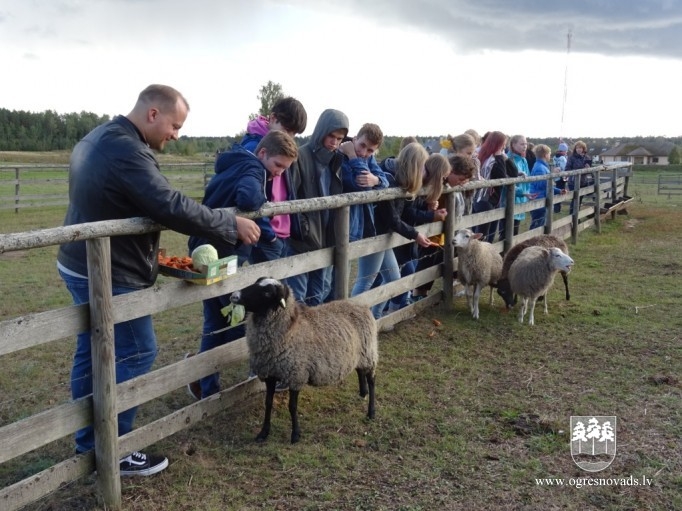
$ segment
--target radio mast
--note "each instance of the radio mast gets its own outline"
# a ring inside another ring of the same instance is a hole
[[[567,49],[566,58],[564,79],[563,96],[561,116],[561,122],[559,134],[559,140],[562,141],[563,139],[563,133],[565,112],[567,97],[567,87],[568,67],[571,45],[572,34],[572,30],[570,28],[567,33]]]

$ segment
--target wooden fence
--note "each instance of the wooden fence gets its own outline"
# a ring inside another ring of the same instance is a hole
[[[667,174],[661,174],[658,176],[657,189],[657,193],[660,195],[668,195],[668,199],[673,195],[682,195],[682,174],[673,175]]]
[[[76,240],[87,240],[90,289],[90,303],[19,316],[0,322],[0,356],[73,336],[89,328],[93,333],[94,393],[89,396],[52,407],[40,413],[0,427],[0,463],[5,463],[21,455],[70,435],[87,424],[95,424],[96,446],[94,451],[72,457],[0,490],[0,508],[7,511],[17,509],[55,490],[62,484],[92,473],[96,466],[99,489],[107,509],[119,509],[122,503],[119,467],[120,457],[163,439],[262,391],[263,384],[255,379],[247,380],[117,438],[116,413],[160,397],[225,366],[249,358],[244,338],[212,350],[163,367],[120,384],[115,383],[113,336],[114,324],[232,292],[251,284],[259,277],[266,275],[279,279],[332,265],[336,267],[335,296],[341,299],[349,295],[350,261],[362,255],[412,242],[394,233],[348,243],[349,205],[403,197],[401,190],[392,189],[265,205],[259,212],[242,214],[251,218],[268,215],[334,209],[337,246],[296,256],[241,268],[235,276],[210,286],[196,286],[180,281],[169,282],[130,294],[111,296],[110,236],[158,231],[164,228],[145,218],[99,222],[20,233],[0,234],[0,253],[55,245]],[[445,233],[445,255],[443,263],[359,295],[353,300],[370,306],[436,279],[442,279],[442,291],[432,293],[426,298],[379,320],[378,325],[381,330],[436,305],[452,306],[453,269],[456,263],[452,241],[455,230],[501,219],[506,222],[507,239],[496,245],[506,252],[515,243],[541,233],[553,233],[576,242],[579,232],[593,226],[599,231],[603,217],[626,201],[629,176],[630,164],[623,164],[626,173],[613,166],[566,172],[566,177],[590,172],[599,176],[593,186],[577,190],[559,199],[579,204],[579,196],[591,196],[593,200],[573,209],[573,215],[553,220],[553,195],[523,204],[513,204],[515,182],[547,180],[550,191],[553,183],[550,176],[471,183],[454,190],[464,190],[506,184],[507,208],[464,216],[456,222],[454,194],[448,192],[446,221],[420,226],[418,230],[427,235]],[[513,214],[547,207],[546,226],[513,237]],[[605,200],[613,206],[604,209]]]
[[[0,210],[13,208],[16,214],[23,210],[51,206],[66,206],[68,202],[68,164],[23,164],[21,165],[0,165]],[[161,171],[169,180],[173,187],[194,198],[201,198],[206,184],[213,174],[213,162],[199,162],[197,163],[177,163],[160,165]]]

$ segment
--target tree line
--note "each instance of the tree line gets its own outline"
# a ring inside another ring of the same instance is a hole
[[[98,125],[111,120],[108,115],[101,116],[88,112],[60,114],[51,110],[40,112],[17,111],[0,108],[0,151],[38,151],[71,150],[76,143]],[[233,144],[240,141],[243,133],[232,136],[214,137],[193,137],[181,136],[179,140],[168,143],[164,149],[164,153],[188,156],[197,155],[210,155],[231,148]],[[638,144],[664,140],[676,145],[672,159],[678,160],[680,156],[678,147],[682,145],[682,137],[657,137],[582,138],[590,149],[591,154],[596,155],[620,142]],[[382,157],[397,154],[402,137],[386,136],[380,152]],[[275,98],[266,94],[269,89],[265,86],[258,97],[262,103],[260,111],[266,111]],[[528,136],[529,142],[547,144],[555,150],[559,143],[559,138],[536,138]],[[443,137],[435,136],[417,136],[418,140],[425,144],[436,144]],[[299,145],[308,141],[309,137],[295,137]]]

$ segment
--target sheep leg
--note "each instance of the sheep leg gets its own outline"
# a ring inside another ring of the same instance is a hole
[[[518,319],[520,323],[523,323],[523,319],[526,312],[527,307],[528,303],[528,298],[524,297],[523,296],[522,303],[522,304],[520,308]]]
[[[467,301],[467,305],[469,308],[471,312],[473,307],[472,302],[473,289],[470,284],[465,284],[464,287],[465,294]]]
[[[547,315],[548,315],[548,302],[547,297],[545,294],[544,305],[544,314]]]
[[[256,441],[259,442],[264,442],[267,438],[270,432],[271,416],[274,396],[277,382],[276,378],[270,377],[265,380],[266,388],[265,415],[261,431],[257,434]]]
[[[368,393],[366,373],[364,369],[356,368],[357,373],[359,382],[359,393],[360,397],[364,399]]]
[[[474,319],[479,319],[479,304],[481,289],[481,285],[477,282],[474,287],[474,293],[472,301],[472,314]]]
[[[297,407],[299,391],[291,389],[289,391],[289,401],[288,406],[291,418],[292,426],[291,440],[291,444],[294,444],[298,442],[300,438],[300,428],[297,413]]]
[[[374,419],[375,415],[375,374],[371,369],[365,372],[366,380],[368,385],[369,395],[369,400],[367,417],[370,419]]]
[[[534,309],[536,304],[537,298],[533,298],[531,302],[529,315],[528,322],[529,325],[534,325]]]
[[[570,295],[568,283],[568,276],[565,272],[561,272],[562,277],[565,287],[565,299],[570,302]]]
[[[490,298],[489,305],[492,306],[493,306],[494,301],[494,297],[493,290],[494,292],[494,288],[491,284],[490,289]]]

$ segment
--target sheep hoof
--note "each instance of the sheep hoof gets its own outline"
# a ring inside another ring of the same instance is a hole
[[[293,444],[297,443],[300,439],[300,433],[292,433],[291,438],[291,444]]]
[[[255,441],[258,443],[263,443],[267,440],[268,436],[268,433],[265,433],[261,432],[256,436]]]

